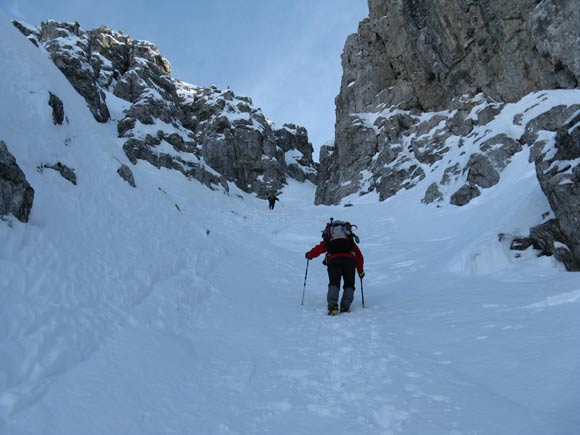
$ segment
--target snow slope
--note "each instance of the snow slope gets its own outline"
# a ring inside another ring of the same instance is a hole
[[[0,434],[390,434],[576,435],[580,426],[580,345],[580,288],[576,274],[564,272],[561,266],[528,250],[518,259],[498,234],[524,234],[549,209],[524,151],[513,159],[501,182],[464,207],[427,207],[419,203],[426,184],[379,204],[373,195],[348,199],[352,207],[313,207],[314,185],[291,183],[272,212],[264,202],[232,189],[230,195],[214,192],[169,170],[158,170],[143,161],[132,167],[138,188],[133,189],[115,173],[121,163],[129,164],[116,138],[115,124],[96,125],[84,103],[49,60],[4,20],[0,24],[0,133],[36,191],[35,204],[28,225],[6,217],[0,225]],[[320,230],[330,217],[356,222],[366,260],[363,309],[358,288],[352,312],[335,317],[325,316],[326,272],[319,259],[308,262],[307,284],[304,253],[320,240]],[[51,170],[37,171],[37,166],[59,160],[76,170],[79,184],[74,186]],[[53,126],[48,104],[48,90],[62,98],[69,123]],[[119,118],[123,106],[112,104],[113,118]]]

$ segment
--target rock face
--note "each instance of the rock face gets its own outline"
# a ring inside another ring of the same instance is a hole
[[[19,220],[23,222],[28,222],[30,212],[32,208],[34,196],[34,190],[27,181],[25,175],[18,165],[14,157],[9,151],[6,144],[0,140],[0,216],[8,214],[12,214]]]
[[[342,55],[343,75],[340,92],[336,100],[336,126],[334,147],[321,150],[321,175],[316,196],[316,204],[336,204],[349,194],[377,191],[381,200],[414,186],[423,179],[433,164],[442,160],[460,141],[476,131],[481,140],[491,141],[471,153],[481,155],[475,163],[470,155],[453,161],[446,168],[450,179],[469,174],[454,202],[466,203],[482,188],[497,178],[492,169],[500,175],[507,161],[527,143],[511,136],[483,137],[482,127],[490,124],[507,103],[515,102],[535,91],[550,89],[577,88],[580,81],[580,11],[575,0],[520,0],[511,2],[452,0],[434,2],[427,0],[369,0],[369,17],[361,22],[357,33],[348,38]],[[427,195],[426,202],[440,196]],[[485,174],[477,174],[483,163]],[[449,180],[443,176],[442,184]]]
[[[558,130],[554,147],[542,147],[542,143],[536,144],[539,149],[535,162],[537,175],[542,189],[546,195],[556,218],[551,221],[549,225],[543,227],[544,231],[548,231],[548,235],[540,239],[544,241],[542,250],[555,256],[565,263],[569,270],[580,271],[580,115],[576,115],[570,122]],[[533,229],[531,235],[532,240],[539,240],[537,234],[540,229]]]
[[[580,66],[577,53],[570,59],[571,48],[577,46],[579,10],[574,0],[520,0],[508,2],[485,0],[474,2],[466,0],[444,0],[437,2],[426,0],[369,0],[370,17],[360,24],[358,33],[350,37],[346,44],[343,60],[346,67],[343,79],[340,103],[350,106],[349,92],[360,105],[349,111],[367,111],[379,104],[404,104],[406,108],[416,108],[427,110],[446,108],[453,97],[481,92],[501,101],[516,101],[532,91],[543,89],[576,87],[580,76]]]
[[[369,0],[369,16],[360,23],[357,32],[347,39],[342,57],[343,75],[340,92],[336,99],[336,127],[334,143],[322,148],[320,155],[320,177],[315,200],[316,204],[338,204],[348,195],[376,192],[380,200],[385,200],[404,189],[419,188],[424,189],[423,203],[439,206],[465,206],[502,181],[504,170],[516,156],[525,153],[536,166],[537,178],[554,212],[553,218],[531,229],[529,237],[513,241],[514,250],[533,246],[545,254],[553,255],[564,263],[569,270],[580,270],[580,147],[580,37],[580,9],[576,0],[519,0],[510,2],[454,0]]]
[[[78,23],[58,23],[54,21],[46,21],[36,31],[29,29],[24,33],[37,44],[41,44],[45,47],[54,63],[68,79],[72,85],[85,99],[96,120],[100,122],[107,122],[111,117],[105,101],[105,95],[99,84],[100,60],[98,56],[98,51],[103,41],[99,39],[99,32],[93,32],[85,33],[80,27]],[[21,25],[17,28],[21,30],[25,27]]]
[[[317,182],[317,166],[312,159],[312,148],[304,128],[291,125],[276,128],[247,97],[239,96],[230,90],[193,86],[171,77],[171,66],[154,44],[146,41],[139,41],[105,27],[86,31],[76,24],[47,21],[35,29],[16,22],[15,26],[36,45],[45,47],[56,65],[84,98],[97,121],[106,122],[111,119],[105,96],[109,93],[129,103],[117,126],[119,137],[125,139],[123,149],[132,164],[144,160],[155,166],[175,170],[212,188],[228,189],[228,182],[232,182],[242,190],[263,197],[272,192],[277,192],[287,183],[287,177]]]

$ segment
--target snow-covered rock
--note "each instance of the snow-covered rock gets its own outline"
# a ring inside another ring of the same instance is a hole
[[[512,134],[509,124],[486,134],[484,130],[491,130],[493,120],[506,104],[522,101],[526,96],[542,90],[577,88],[580,81],[578,31],[580,19],[576,1],[526,0],[515,3],[487,1],[477,5],[463,0],[446,0],[435,3],[423,1],[373,0],[369,2],[369,16],[360,23],[358,32],[348,38],[342,55],[343,75],[341,89],[336,101],[336,123],[334,152],[331,159],[324,159],[316,200],[317,204],[338,204],[347,194],[368,192],[368,188],[378,191],[382,200],[415,185],[437,166],[446,165],[453,176],[470,171],[467,166],[472,154],[490,154],[492,164],[499,173],[509,158],[522,147],[534,144]],[[448,153],[465,144],[465,161],[446,164]],[[475,191],[481,187],[471,183],[454,189]],[[471,145],[473,135],[487,143],[478,143],[475,150]],[[367,170],[372,173],[371,181],[360,175]],[[552,131],[561,128],[560,124],[553,126]]]
[[[129,35],[103,27],[85,31],[79,24],[45,21],[37,28],[14,22],[15,26],[35,44],[45,48],[55,64],[84,98],[97,121],[106,123],[111,117],[107,102],[114,96],[128,103],[121,118],[117,119],[119,136],[126,139],[123,148],[133,165],[139,160],[146,160],[155,166],[175,170],[212,188],[228,189],[228,182],[233,182],[243,191],[256,193],[260,198],[279,191],[286,183],[288,177],[317,182],[317,168],[312,159],[312,148],[304,128],[294,126],[276,131],[250,98],[238,96],[231,90],[194,86],[171,77],[171,64],[160,53],[155,45],[147,41],[133,40]],[[286,154],[293,149],[297,157],[288,161]]]
[[[555,217],[548,226],[542,226],[544,237],[538,237],[538,232],[542,232],[540,228],[532,229],[531,236],[532,240],[543,240],[542,248],[546,253],[553,254],[567,265],[568,270],[580,271],[580,266],[580,108],[571,120],[556,132],[552,147],[550,142],[541,142],[537,143],[538,153],[535,161],[537,175],[541,186],[549,201]]]
[[[404,190],[422,189],[424,204],[464,206],[503,181],[505,169],[516,155],[523,153],[534,161],[540,147],[545,155],[554,152],[554,138],[580,109],[579,29],[580,17],[576,1],[524,0],[516,3],[485,1],[477,5],[461,0],[407,2],[395,0],[371,0],[369,4],[369,16],[360,23],[358,31],[347,39],[342,57],[343,73],[341,89],[336,101],[335,145],[321,149],[320,175],[315,202],[319,204],[339,204],[348,196],[377,192],[382,202]],[[569,243],[569,251],[574,253],[579,245],[567,236],[567,241],[556,239],[552,242]],[[573,190],[577,180],[571,177],[561,189]]]

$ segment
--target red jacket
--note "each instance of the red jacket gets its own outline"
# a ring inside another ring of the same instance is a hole
[[[360,250],[354,241],[352,244],[352,253],[342,253],[330,254],[326,260],[326,263],[329,263],[333,259],[337,257],[354,257],[356,264],[357,271],[361,274],[364,270],[364,258]],[[306,253],[306,256],[309,260],[317,257],[323,253],[327,252],[326,243],[327,242],[323,241]]]

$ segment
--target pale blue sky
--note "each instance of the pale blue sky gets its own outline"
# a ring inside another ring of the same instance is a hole
[[[356,31],[358,22],[368,15],[367,0],[187,0],[183,1],[117,0],[0,0],[0,8],[8,17],[22,20],[29,24],[38,25],[42,20],[77,21],[87,30],[104,24],[116,30],[121,30],[135,39],[143,39],[155,43],[172,65],[172,75],[176,78],[197,85],[208,86],[214,84],[222,88],[229,86],[237,93],[251,97],[268,118],[280,125],[286,121],[306,126],[317,154],[320,146],[334,135],[334,99],[338,93],[342,71],[340,57],[347,36]]]

